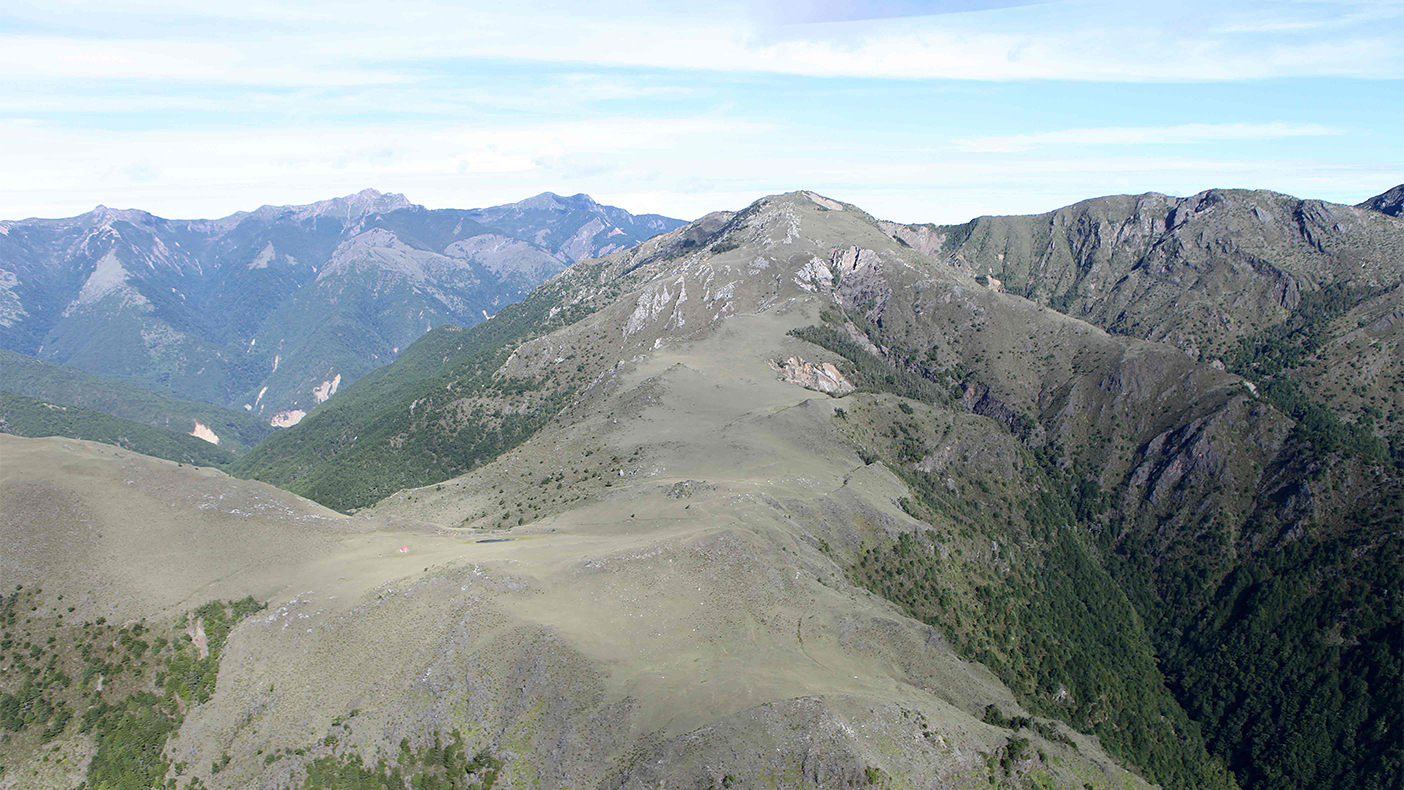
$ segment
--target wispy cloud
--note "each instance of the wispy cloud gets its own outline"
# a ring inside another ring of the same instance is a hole
[[[771,24],[806,24],[958,14],[1037,4],[1048,0],[753,0],[749,4],[755,17]]]
[[[533,188],[532,183],[579,183],[578,191],[599,191],[587,182],[592,174],[600,184],[627,179],[648,181],[647,174],[629,173],[630,169],[655,170],[672,159],[678,169],[706,169],[697,156],[717,155],[718,140],[729,146],[768,131],[762,123],[706,118],[655,119],[645,124],[627,116],[573,121],[483,125],[383,125],[374,127],[267,129],[251,134],[247,129],[182,130],[110,132],[96,138],[85,131],[26,121],[0,122],[0,149],[7,151],[4,188],[0,188],[0,216],[39,213],[56,198],[83,193],[135,201],[159,195],[158,203],[134,204],[167,216],[214,216],[247,207],[245,202],[303,202],[371,186],[414,193],[412,197],[430,204],[466,206],[503,201]],[[677,152],[690,149],[700,153],[682,157]]]
[[[0,35],[0,69],[12,79],[61,78],[105,81],[128,80],[155,80],[168,83],[241,84],[282,86],[314,84],[327,86],[372,84],[404,81],[406,76],[384,68],[360,66],[344,59],[337,63],[317,62],[293,55],[267,56],[213,37],[203,41],[174,41],[163,39],[111,40],[55,35],[30,36]]]
[[[1200,123],[1147,127],[1104,127],[1071,129],[1015,135],[981,137],[954,141],[962,150],[981,153],[1006,153],[1026,151],[1034,148],[1058,145],[1093,146],[1158,145],[1180,145],[1198,143],[1341,135],[1347,133],[1342,128],[1318,124],[1295,124],[1279,122],[1262,123],[1226,123],[1214,124]]]
[[[1404,70],[1404,8],[1397,4],[1332,3],[1288,6],[1257,0],[1227,8],[1208,0],[1189,0],[1173,15],[1140,12],[1109,0],[1031,4],[993,0],[851,2],[847,0],[754,2],[689,7],[644,0],[604,0],[588,5],[526,0],[507,9],[498,3],[401,0],[392,15],[366,3],[236,4],[183,10],[178,16],[162,5],[68,1],[10,12],[46,31],[40,38],[15,33],[0,40],[0,65],[11,78],[58,76],[92,78],[204,79],[262,84],[340,84],[403,80],[427,59],[478,58],[727,72],[760,72],[838,77],[1139,81],[1210,80],[1325,75],[1386,78]],[[1321,28],[1308,37],[1293,34],[1307,27]]]

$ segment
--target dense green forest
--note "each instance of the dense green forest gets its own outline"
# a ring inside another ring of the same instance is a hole
[[[993,518],[1012,491],[982,502],[951,496],[937,477],[914,470],[897,460],[903,452],[902,438],[879,451],[897,475],[907,481],[919,501],[902,504],[915,516],[934,524],[949,524],[868,546],[853,570],[855,581],[903,606],[914,617],[941,629],[962,654],[991,668],[1031,711],[1063,720],[1080,731],[1097,735],[1110,752],[1166,788],[1230,788],[1235,784],[1218,760],[1211,757],[1199,728],[1174,699],[1159,668],[1154,647],[1134,607],[1097,558],[1077,520],[1079,485],[1059,480],[1064,474],[1031,464],[1023,517]],[[974,547],[1020,545],[1022,552]]]
[[[1396,499],[1392,523],[1380,512],[1341,537],[1307,538],[1240,565],[1220,585],[1213,600],[1192,618],[1175,618],[1175,627],[1184,629],[1179,642],[1166,644],[1163,665],[1187,711],[1203,724],[1214,752],[1222,754],[1247,787],[1272,789],[1346,787],[1374,790],[1399,787],[1404,775],[1404,674],[1401,593],[1404,589],[1404,555]]]
[[[989,666],[1029,709],[1099,736],[1108,750],[1168,789],[1231,788],[1235,781],[1208,752],[1203,736],[1167,688],[1152,643],[1134,607],[1088,545],[1087,523],[1107,507],[1108,499],[1084,474],[1059,468],[1055,447],[1027,453],[1020,483],[1003,489],[979,480],[965,497],[952,494],[937,476],[912,467],[924,455],[926,438],[920,426],[904,417],[915,411],[902,402],[896,417],[877,434],[887,442],[859,452],[881,461],[907,483],[916,501],[903,500],[905,510],[933,527],[867,546],[851,571],[856,582],[898,603],[919,620],[942,629],[961,654]],[[875,357],[833,326],[852,320],[871,336],[880,331],[857,317],[831,310],[824,313],[825,324],[795,329],[791,334],[842,356],[844,372],[862,391],[899,395],[944,410],[953,408],[964,369],[929,370],[920,356],[889,341],[889,357]],[[1025,551],[975,547],[1020,545]]]
[[[224,467],[233,463],[236,456],[200,438],[91,410],[70,406],[62,406],[0,390],[0,432],[35,438],[39,437],[58,436],[106,443],[146,455],[194,465]]]
[[[1362,414],[1360,419],[1347,422],[1328,406],[1308,397],[1293,371],[1307,363],[1331,340],[1330,325],[1337,319],[1359,304],[1382,293],[1384,289],[1331,284],[1319,290],[1304,293],[1287,320],[1261,332],[1241,338],[1226,357],[1227,369],[1255,383],[1273,405],[1297,421],[1297,433],[1318,452],[1361,456],[1368,461],[1383,462],[1390,460],[1390,445],[1375,434],[1372,414]],[[1395,464],[1404,468],[1404,459],[1395,459]]]
[[[244,411],[180,398],[149,383],[138,383],[117,377],[96,375],[77,368],[57,364],[10,351],[0,350],[1,387],[8,391],[60,405],[85,408],[157,427],[188,433],[196,421],[210,428],[221,440],[221,449],[237,454],[245,451],[273,432],[273,428],[264,421]]]

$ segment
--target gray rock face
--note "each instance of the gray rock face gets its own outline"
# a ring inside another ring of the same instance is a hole
[[[856,389],[832,362],[812,363],[793,356],[772,365],[778,369],[781,380],[827,394],[842,396],[852,392]]]
[[[246,410],[273,424],[288,425],[343,386],[392,359],[426,331],[442,324],[472,325],[489,317],[574,261],[622,249],[683,223],[654,215],[638,217],[579,195],[567,199],[547,194],[516,204],[475,210],[426,210],[400,195],[368,191],[302,206],[267,206],[215,220],[168,220],[140,211],[98,207],[81,217],[0,222],[0,347],[98,373],[120,375],[170,387],[183,396]]]
[[[1394,217],[1398,217],[1404,214],[1404,183],[1392,188],[1357,205],[1357,207],[1376,211]]]

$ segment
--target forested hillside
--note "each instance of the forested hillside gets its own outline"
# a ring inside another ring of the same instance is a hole
[[[236,459],[233,454],[195,436],[153,426],[85,408],[56,404],[0,390],[0,432],[27,437],[42,437],[55,436],[101,442],[153,457],[203,466],[228,466]]]
[[[177,398],[170,391],[116,377],[95,375],[79,369],[48,362],[18,353],[0,350],[0,388],[55,404],[79,407],[183,433],[190,434],[200,426],[218,439],[221,448],[236,454],[242,453],[273,432],[273,428],[249,412]]]

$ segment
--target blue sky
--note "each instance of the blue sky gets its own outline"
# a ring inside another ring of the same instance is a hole
[[[1404,2],[1139,2],[980,0],[754,0],[689,8],[649,0],[489,3],[250,2],[214,5],[123,0],[9,1],[0,15],[0,217],[66,216],[102,203],[176,217],[218,216],[268,203],[301,203],[375,187],[429,206],[471,207],[516,200],[542,191],[583,192],[626,208],[691,218],[778,191],[813,189],[898,221],[960,222],[981,213],[1034,213],[1100,194],[1154,191],[1185,195],[1210,187],[1260,188],[1355,203],[1404,179]]]

